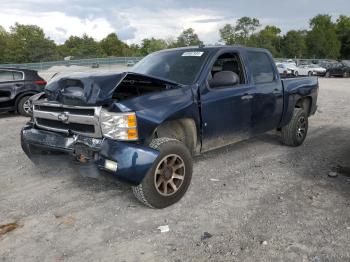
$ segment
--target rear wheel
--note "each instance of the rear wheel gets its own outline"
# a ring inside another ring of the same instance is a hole
[[[149,146],[161,152],[140,185],[132,187],[135,197],[144,204],[152,208],[165,208],[179,201],[183,196],[189,187],[192,176],[192,160],[190,152],[184,144],[177,140],[169,138],[160,138],[152,140],[151,145]]]
[[[306,113],[303,109],[299,108],[295,108],[294,111],[293,116],[291,120],[288,125],[283,127],[281,131],[282,139],[282,143],[289,146],[295,146],[293,147],[299,146],[303,143],[306,137],[308,129],[308,117]]]
[[[17,106],[17,112],[21,115],[26,117],[30,117],[32,114],[31,106],[30,103],[29,98],[32,96],[25,96],[20,99]]]

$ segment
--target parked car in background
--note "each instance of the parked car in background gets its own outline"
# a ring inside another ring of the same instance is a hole
[[[299,74],[300,68],[293,62],[291,63],[284,63],[284,64],[287,68],[287,69],[291,71],[291,75],[295,76],[299,76]]]
[[[327,69],[324,68],[314,64],[309,64],[307,65],[300,65],[299,68],[299,72],[298,70],[299,75],[300,75],[307,76],[305,75],[311,76],[315,75],[316,76],[324,76],[326,73]]]
[[[290,70],[286,64],[282,63],[276,63],[276,66],[278,71],[280,75],[285,77],[288,76],[292,75],[292,70]]]
[[[343,61],[341,62],[335,63],[331,65],[328,67],[325,75],[326,77],[339,76],[346,78],[350,76],[350,64],[347,63],[347,61]]]
[[[126,63],[127,67],[131,67],[135,65],[135,62],[131,60],[127,61],[127,65]]]
[[[31,116],[31,111],[29,98],[34,95],[43,91],[46,84],[46,81],[38,75],[37,71],[24,69],[0,68],[0,112],[9,112],[13,111],[18,113],[24,116]]]

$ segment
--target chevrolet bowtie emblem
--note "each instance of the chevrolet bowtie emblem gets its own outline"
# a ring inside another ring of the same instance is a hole
[[[69,113],[67,112],[62,112],[64,113],[59,114],[57,118],[62,122],[67,124],[68,122],[69,124]]]

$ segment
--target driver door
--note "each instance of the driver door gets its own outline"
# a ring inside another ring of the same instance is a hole
[[[201,109],[203,133],[202,147],[202,151],[207,151],[249,138],[249,127],[251,122],[252,110],[251,111],[253,98],[252,87],[248,85],[241,59],[238,53],[234,52],[230,53],[224,53],[219,56],[212,67],[206,87],[201,91]],[[215,78],[215,74],[222,71],[231,71],[235,73],[239,76],[239,82],[233,85],[221,86],[213,88],[210,85],[210,79]]]

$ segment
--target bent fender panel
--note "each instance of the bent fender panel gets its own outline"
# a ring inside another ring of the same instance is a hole
[[[107,139],[103,142],[100,154],[102,158],[98,162],[99,166],[104,167],[103,158],[111,160],[117,162],[118,166],[117,170],[114,174],[116,177],[126,181],[132,184],[136,185],[140,184],[147,173],[151,168],[154,162],[159,155],[159,151],[155,150],[151,148],[132,143],[123,142],[119,142]]]
[[[176,89],[168,90],[163,92],[151,94],[120,102],[118,103],[119,111],[135,111],[138,119],[138,126],[142,127],[139,131],[139,139],[144,140],[150,137],[158,126],[166,121],[168,121],[186,118],[193,119],[198,130],[200,130],[200,123],[198,105],[194,102],[192,90],[193,87],[189,86]]]

